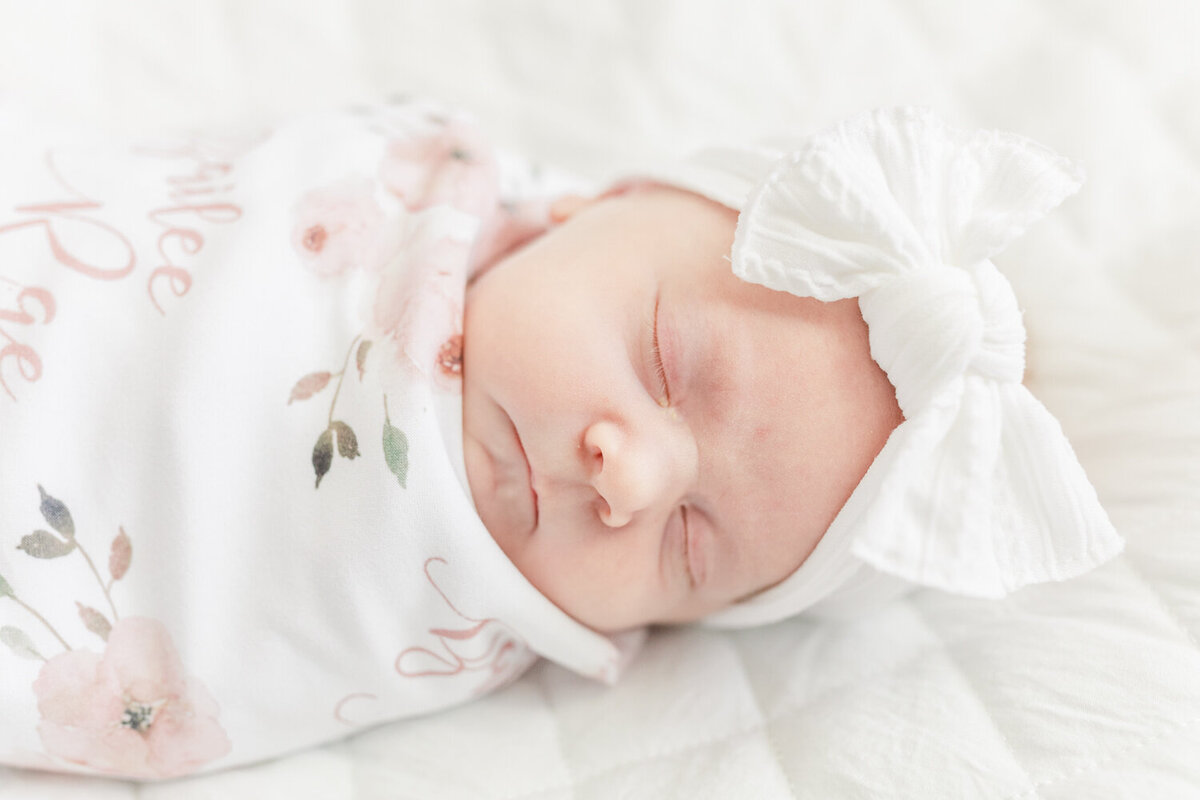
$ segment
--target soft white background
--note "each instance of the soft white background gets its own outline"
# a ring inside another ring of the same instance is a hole
[[[641,797],[1182,798],[1200,796],[1200,381],[1200,7],[1194,0],[863,0],[673,0],[556,1],[446,0],[40,2],[0,0],[0,89],[56,118],[120,133],[257,128],[297,111],[363,102],[394,93],[426,94],[471,108],[498,142],[599,182],[705,143],[739,141],[784,127],[811,129],[868,106],[907,103],[931,104],[959,124],[1016,129],[1082,162],[1090,177],[1082,193],[997,261],[1014,279],[1030,331],[1030,384],[1060,418],[1129,548],[1125,557],[1081,581],[1024,591],[1004,603],[971,603],[923,592],[874,619],[823,628],[801,620],[738,635],[682,630],[656,637],[622,686],[605,691],[548,666],[481,703],[434,717],[386,726],[346,742],[233,772],[146,788],[0,770],[2,800],[51,798],[430,797],[578,798]]]

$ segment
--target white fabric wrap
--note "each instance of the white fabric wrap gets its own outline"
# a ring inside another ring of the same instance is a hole
[[[1034,141],[1006,132],[956,130],[925,109],[901,108],[864,113],[789,146],[703,153],[691,163],[657,177],[741,210],[731,257],[735,274],[751,283],[825,301],[856,297],[868,328],[872,356],[890,378],[904,417],[809,558],[796,572],[776,586],[707,619],[716,626],[744,626],[774,621],[814,606],[839,612],[916,584],[974,597],[1000,597],[1028,584],[1065,579],[1090,570],[1120,552],[1123,546],[1057,421],[1023,384],[1025,331],[1013,289],[990,259],[1082,184],[1078,167]]]

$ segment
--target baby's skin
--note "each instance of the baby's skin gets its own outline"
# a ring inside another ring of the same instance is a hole
[[[470,488],[479,514],[497,543],[534,586],[575,619],[599,631],[695,620],[781,581],[804,562],[902,417],[890,381],[870,356],[867,328],[855,299],[824,303],[746,283],[732,274],[729,257],[738,214],[690,192],[644,183],[623,192],[591,199],[567,198],[554,205],[559,224],[495,264],[468,287],[464,326],[464,453]]]

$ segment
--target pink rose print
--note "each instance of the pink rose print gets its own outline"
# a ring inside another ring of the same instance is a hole
[[[199,680],[187,676],[167,629],[157,620],[131,616],[113,624],[103,656],[76,649],[51,658],[43,666],[33,685],[42,719],[38,732],[47,751],[64,759],[105,772],[138,778],[167,778],[187,774],[203,764],[228,753],[232,745],[217,720],[218,705]]]
[[[462,334],[455,334],[443,343],[439,349],[436,361],[436,374],[446,383],[452,382],[461,389],[459,382],[462,374],[463,340]]]
[[[474,129],[461,121],[451,120],[434,133],[422,137],[399,139],[391,142],[379,168],[380,181],[413,212],[441,204],[447,204],[465,212],[483,217],[490,213],[496,205],[498,189],[498,168],[489,145]]]
[[[295,224],[292,235],[293,244],[307,267],[319,276],[330,277],[343,274],[356,268],[375,269],[378,265],[379,233],[384,214],[373,196],[374,182],[364,178],[347,178],[337,183],[310,191],[301,199],[294,210]]]
[[[366,334],[379,347],[380,381],[386,392],[399,389],[416,376],[432,379],[434,384],[447,391],[461,391],[462,319],[463,314],[462,299],[463,273],[469,252],[469,246],[454,239],[442,238],[430,243],[415,245],[410,259],[384,275],[377,291],[371,319]]]
[[[132,542],[122,526],[111,542],[108,563],[109,580],[105,582],[77,534],[75,521],[67,505],[38,485],[41,515],[53,532],[41,528],[23,537],[16,548],[37,561],[68,558],[77,553],[85,559],[105,599],[112,620],[100,609],[75,601],[83,627],[106,643],[103,655],[72,647],[47,618],[19,596],[13,585],[0,575],[0,598],[19,605],[50,632],[64,651],[47,659],[24,630],[8,624],[0,629],[0,641],[19,657],[44,661],[32,688],[42,720],[37,729],[46,753],[95,770],[133,778],[167,778],[186,774],[231,751],[231,743],[217,719],[220,709],[202,682],[187,675],[169,633],[161,622],[143,617],[120,617],[110,588],[126,577],[133,558]]]

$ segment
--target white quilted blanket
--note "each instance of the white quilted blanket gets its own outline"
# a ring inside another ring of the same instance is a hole
[[[702,143],[744,140],[786,125],[812,129],[865,107],[909,103],[932,105],[960,124],[999,127],[1030,135],[1084,164],[1090,177],[1080,195],[1001,257],[1023,305],[1030,336],[1028,385],[1061,420],[1127,547],[1124,556],[1081,580],[1023,590],[1005,602],[985,602],[920,592],[874,617],[843,625],[794,621],[736,634],[684,628],[657,634],[617,688],[607,689],[544,663],[506,690],[450,712],[381,727],[343,742],[225,773],[145,786],[0,769],[0,800],[67,798],[532,798],[1184,798],[1200,796],[1200,286],[1200,7],[1190,0],[1117,0],[865,0],[855,3],[628,0],[593,4],[480,0],[400,5],[378,0],[321,3],[155,0],[110,4],[0,0],[0,88],[66,121],[100,124],[122,133],[264,125],[287,114],[405,91],[434,96],[473,109],[500,143],[599,181]]]

